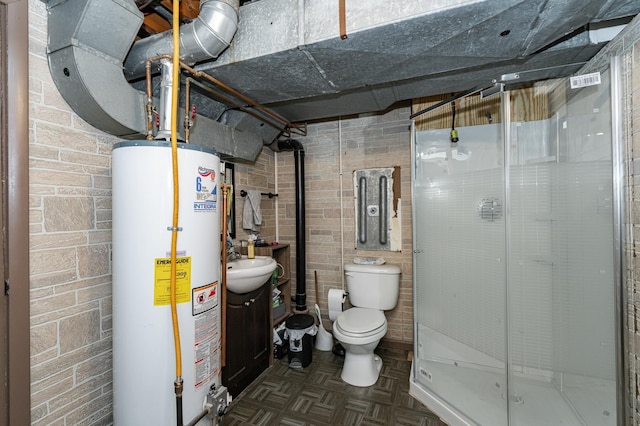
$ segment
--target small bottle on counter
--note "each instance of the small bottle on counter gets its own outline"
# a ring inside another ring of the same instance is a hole
[[[255,258],[255,245],[254,241],[250,240],[251,241],[248,241],[247,252],[247,256],[250,260],[251,259]]]

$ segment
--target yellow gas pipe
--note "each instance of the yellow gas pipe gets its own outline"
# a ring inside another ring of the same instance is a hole
[[[177,422],[182,426],[182,394],[183,390],[182,367],[182,360],[176,294],[176,258],[178,230],[179,196],[178,171],[177,132],[177,113],[179,82],[179,69],[180,65],[179,48],[179,0],[173,0],[173,10],[172,23],[173,35],[172,84],[171,113],[171,141],[173,188],[173,217],[171,229],[171,263],[170,286],[170,300],[174,339],[176,376],[174,383],[174,388],[176,396]]]

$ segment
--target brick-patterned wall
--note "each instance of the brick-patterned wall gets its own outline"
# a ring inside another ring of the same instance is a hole
[[[628,333],[626,352],[628,356],[626,367],[629,375],[629,385],[628,389],[630,410],[634,425],[640,425],[640,259],[637,252],[640,226],[640,166],[640,20],[635,18],[636,36],[633,46],[624,57],[625,61],[624,67],[626,71],[625,103],[629,109],[624,111],[625,124],[623,133],[627,148],[625,161],[627,162],[625,185],[625,200],[627,204],[625,236],[625,255],[626,275],[624,281],[627,298],[627,314],[628,322],[626,326]]]
[[[60,95],[51,78],[46,58],[47,24],[45,3],[37,0],[29,0],[29,45],[30,164],[30,190],[31,334],[31,387],[32,425],[49,425],[110,424],[112,420],[111,305],[111,179],[110,174],[111,146],[117,140],[89,126],[74,113]]]
[[[307,307],[312,310],[315,301],[314,276],[317,271],[319,296],[318,303],[322,311],[326,326],[328,322],[327,297],[329,288],[342,288],[342,262],[351,262],[355,256],[385,257],[387,263],[399,265],[402,269],[400,301],[395,309],[386,313],[389,326],[386,339],[409,343],[413,341],[412,293],[412,254],[410,140],[410,108],[406,106],[392,110],[384,114],[364,115],[360,117],[309,125],[307,137],[296,138],[304,145],[305,165],[306,251],[306,281]],[[378,251],[355,250],[355,213],[352,172],[357,169],[400,166],[401,171],[401,196],[402,252]],[[277,158],[279,193],[279,227],[280,241],[292,244],[292,274],[295,278],[295,189],[294,156],[292,152],[280,152]],[[341,234],[341,200],[345,232]],[[340,162],[342,162],[342,195],[340,191]],[[344,243],[344,260],[342,256],[342,243]],[[291,290],[295,292],[295,279]]]
[[[249,164],[239,163],[235,164],[235,185],[234,189],[235,195],[236,238],[234,244],[237,244],[239,240],[248,239],[251,231],[243,229],[243,212],[245,200],[240,194],[241,190],[258,190],[264,193],[275,193],[274,156],[274,152],[268,148],[263,148],[261,152],[254,163]],[[276,200],[262,195],[260,208],[262,216],[262,226],[261,224],[259,235],[270,242],[274,240],[276,231],[275,220],[275,210]]]
[[[627,227],[625,246],[627,250],[626,254],[627,276],[624,282],[627,286],[629,323],[627,324],[628,334],[629,374],[630,378],[629,387],[630,402],[632,407],[633,424],[640,425],[640,258],[637,254],[638,240],[640,240],[640,107],[640,17],[636,17],[626,36],[626,42],[624,46],[624,71],[626,84],[625,101],[626,108],[623,112],[625,119],[625,124],[623,133],[627,149],[627,160],[631,160],[628,169],[629,173],[625,181],[627,185],[627,195],[628,215],[630,226]]]
[[[628,284],[627,293],[629,300],[629,348],[628,352],[630,356],[630,391],[634,424],[640,424],[640,362],[640,260],[636,251],[638,235],[640,228],[640,172],[637,171],[640,164],[640,19],[635,18],[635,35],[627,63],[630,67],[631,81],[630,96],[629,103],[632,109],[626,113],[626,122],[631,125],[626,127],[630,131],[624,132],[627,139],[627,146],[632,146],[630,155],[632,162],[630,178],[626,181],[630,184],[632,199],[628,201],[632,226],[628,227],[631,232],[631,238],[626,242],[626,246],[629,250],[627,258],[627,269],[630,276],[624,281]]]

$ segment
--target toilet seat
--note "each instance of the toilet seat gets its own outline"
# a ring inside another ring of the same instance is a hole
[[[386,317],[382,311],[371,309],[354,307],[342,312],[338,317],[334,323],[334,334],[338,340],[347,343],[358,343],[365,344],[371,341],[382,338],[386,333],[387,327]]]

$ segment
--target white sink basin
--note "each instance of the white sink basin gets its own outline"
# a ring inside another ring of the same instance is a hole
[[[276,267],[276,262],[272,257],[266,256],[257,256],[253,259],[249,259],[244,254],[240,259],[234,260],[227,263],[226,278],[227,276],[226,286],[228,290],[234,293],[241,294],[250,292],[262,286],[269,279]]]

